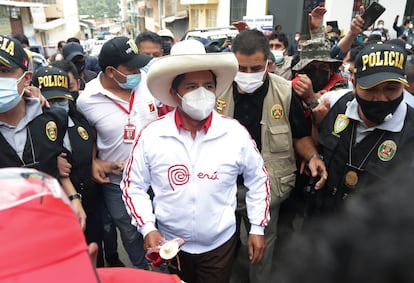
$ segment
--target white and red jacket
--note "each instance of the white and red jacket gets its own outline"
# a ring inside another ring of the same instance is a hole
[[[132,222],[144,236],[157,227],[161,234],[167,239],[179,237],[185,240],[182,250],[189,253],[197,254],[211,251],[226,242],[235,232],[235,219],[237,180],[238,175],[243,174],[245,186],[249,189],[246,196],[246,202],[249,220],[252,225],[251,234],[263,234],[265,226],[269,220],[270,185],[268,175],[261,156],[247,130],[234,119],[222,116],[214,111],[208,125],[197,132],[196,138],[192,139],[190,133],[177,124],[176,110],[145,126],[136,140],[121,183],[124,201],[128,211],[132,217]],[[152,204],[147,192],[150,185],[155,195]]]

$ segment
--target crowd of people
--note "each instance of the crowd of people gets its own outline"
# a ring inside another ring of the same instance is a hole
[[[363,8],[351,21],[349,31],[343,36],[337,27],[322,25],[326,9],[319,5],[309,15],[309,35],[295,34],[294,42],[289,42],[280,25],[268,36],[242,22],[233,23],[240,31],[235,38],[225,40],[221,46],[208,40],[185,40],[177,42],[169,29],[142,32],[134,39],[122,36],[112,38],[103,45],[98,58],[86,55],[78,39],[73,37],[59,43],[59,51],[47,60],[28,50],[29,44],[25,35],[0,36],[0,143],[3,149],[0,155],[0,168],[23,167],[20,171],[0,171],[0,179],[33,180],[27,176],[38,175],[34,180],[45,180],[45,173],[58,180],[64,194],[50,204],[47,199],[56,194],[55,188],[40,191],[32,183],[34,198],[21,195],[21,200],[5,197],[0,199],[0,218],[5,219],[28,206],[49,211],[51,224],[33,220],[32,225],[50,230],[61,229],[63,218],[79,220],[78,228],[71,226],[74,235],[56,233],[63,244],[65,238],[76,239],[83,254],[87,243],[95,261],[88,262],[84,278],[78,273],[80,282],[125,282],[134,276],[143,278],[140,282],[230,282],[234,283],[297,282],[311,278],[316,271],[318,282],[374,282],[373,278],[387,278],[388,282],[409,282],[414,275],[408,264],[399,268],[388,253],[379,253],[378,259],[368,255],[378,249],[401,251],[397,239],[384,248],[383,233],[393,240],[399,235],[395,223],[413,224],[408,210],[401,211],[382,223],[373,210],[386,220],[388,212],[401,205],[408,206],[405,187],[412,182],[414,127],[414,64],[411,58],[412,48],[408,41],[414,30],[409,19],[398,27],[398,16],[393,24],[398,38],[391,38],[381,19],[372,27],[364,31]],[[162,269],[152,273],[137,273],[118,258],[117,230],[133,267],[142,270],[155,268],[148,251],[159,251],[166,242],[179,239],[180,247],[172,257],[162,259]],[[0,272],[0,281],[13,280],[19,276],[57,281],[58,272],[76,270],[83,257],[60,265],[51,273],[14,268],[11,272]],[[53,267],[61,255],[58,247],[41,268]],[[2,226],[0,235],[16,235],[16,227]],[[31,262],[43,257],[38,251],[20,259]],[[364,263],[373,274],[372,278],[355,263],[350,267],[353,260]],[[369,239],[364,254],[359,249]],[[67,213],[69,202],[75,212]],[[7,190],[4,195],[12,195],[14,190]],[[401,253],[410,262],[410,254]],[[342,267],[349,275],[341,276]],[[408,228],[401,237],[407,239]]]

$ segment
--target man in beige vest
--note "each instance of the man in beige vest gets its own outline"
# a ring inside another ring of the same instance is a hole
[[[295,151],[305,160],[312,176],[319,176],[320,180],[316,184],[316,188],[322,187],[327,177],[325,165],[314,144],[304,117],[303,109],[299,98],[292,94],[292,83],[280,77],[266,72],[267,60],[270,51],[268,40],[259,30],[246,30],[238,35],[233,41],[232,50],[235,54],[239,64],[239,70],[232,85],[217,98],[216,108],[218,112],[235,118],[248,129],[263,157],[270,176],[272,198],[270,209],[272,217],[265,231],[266,248],[263,260],[257,265],[248,265],[249,275],[241,272],[240,266],[235,267],[233,282],[271,282],[274,262],[273,258],[277,229],[278,213],[281,202],[287,197],[294,186],[297,167],[295,157]],[[239,201],[237,212],[238,219],[246,224],[246,208],[243,201],[246,190],[239,179],[238,196]],[[241,249],[236,263],[246,264],[247,256],[243,257],[246,252]]]

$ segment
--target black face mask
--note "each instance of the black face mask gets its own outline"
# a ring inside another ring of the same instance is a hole
[[[306,71],[305,74],[309,77],[312,82],[313,90],[315,93],[321,90],[328,84],[330,76],[330,72],[325,70],[319,69],[314,69],[312,70]]]
[[[356,99],[363,113],[368,120],[377,124],[383,123],[387,115],[393,114],[403,99],[403,94],[394,100],[390,101],[368,101],[363,99],[356,93]]]
[[[78,72],[78,74],[80,74],[84,71],[85,67],[85,61],[77,61],[73,62],[76,67],[76,68]]]
[[[77,91],[72,91],[70,92],[74,100],[75,101],[76,101],[79,95],[79,92]]]

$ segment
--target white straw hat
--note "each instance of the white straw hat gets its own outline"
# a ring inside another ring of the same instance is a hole
[[[178,41],[171,49],[171,54],[160,58],[153,62],[149,68],[147,80],[148,87],[154,97],[164,104],[175,107],[177,106],[176,102],[170,94],[170,90],[172,83],[176,76],[186,73],[207,70],[211,70],[216,76],[217,80],[216,91],[216,95],[221,94],[233,81],[238,69],[238,62],[234,54],[229,52],[217,53],[206,53],[205,49],[202,43],[196,40],[190,40]]]

